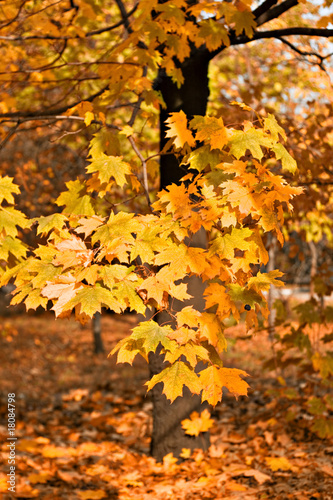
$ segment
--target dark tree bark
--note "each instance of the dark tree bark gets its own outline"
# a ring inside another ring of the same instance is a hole
[[[101,313],[97,312],[96,312],[92,320],[93,331],[94,343],[94,353],[97,354],[104,353],[105,351],[101,333]]]
[[[151,446],[151,454],[160,462],[166,454],[171,453],[178,457],[184,447],[192,450],[196,448],[207,449],[209,445],[209,433],[207,432],[197,437],[186,435],[181,425],[181,421],[188,417],[194,410],[199,412],[208,406],[201,403],[201,397],[197,395],[192,395],[188,389],[184,388],[183,397],[179,397],[171,404],[162,393],[163,384],[158,384],[152,389],[153,407],[153,428]],[[205,115],[209,94],[208,77],[209,51],[197,49],[191,55],[181,66],[184,78],[184,84],[179,89],[161,70],[158,80],[158,87],[162,94],[167,108],[160,111],[160,145],[162,150],[166,143],[165,132],[166,132],[165,121],[170,113],[182,110],[190,120],[195,115]],[[160,186],[162,190],[172,183],[179,184],[180,179],[185,175],[185,170],[180,167],[177,159],[173,154],[161,155],[160,169],[161,181]],[[192,304],[196,309],[203,311],[204,307],[203,293],[204,285],[198,277],[192,277],[187,279],[189,293],[195,297],[183,303],[174,299],[170,305],[173,311],[180,311],[184,306]],[[158,353],[150,353],[149,364],[151,376],[160,372],[163,368],[163,356]],[[206,248],[206,233],[202,230],[192,237],[191,246]],[[168,324],[175,326],[171,317],[166,311],[157,315],[158,324]]]

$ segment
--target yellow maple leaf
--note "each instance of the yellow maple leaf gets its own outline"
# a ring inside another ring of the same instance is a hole
[[[94,113],[90,112],[92,111],[87,111],[84,116],[84,122],[87,127],[89,126],[94,119]]]
[[[196,140],[201,141],[208,141],[210,145],[211,149],[222,149],[228,143],[229,137],[228,131],[224,125],[222,118],[218,118],[206,116],[207,117],[196,117],[191,123],[191,127],[198,129],[196,135]]]
[[[189,419],[186,419],[181,422],[183,428],[186,434],[194,436],[198,436],[200,433],[208,431],[213,425],[214,421],[210,417],[210,413],[206,408],[199,416],[199,412],[192,412]]]
[[[108,496],[106,492],[104,490],[98,489],[100,490],[91,490],[77,491],[77,493],[80,499],[83,500],[99,500],[107,497]]]
[[[273,471],[281,470],[286,471],[294,469],[292,465],[286,457],[266,457],[266,462],[272,471]]]
[[[195,140],[191,132],[187,127],[187,118],[184,112],[180,111],[181,112],[175,112],[170,114],[170,117],[166,121],[169,129],[166,133],[166,137],[174,138],[174,144],[177,149],[182,148],[186,143],[191,147],[195,147]]]
[[[237,398],[241,395],[247,395],[247,391],[250,386],[240,376],[248,376],[248,374],[240,369],[219,367],[213,365],[203,370],[199,374],[203,388],[202,395],[202,401],[208,400],[206,401],[214,406],[222,399],[222,388],[225,387]]]

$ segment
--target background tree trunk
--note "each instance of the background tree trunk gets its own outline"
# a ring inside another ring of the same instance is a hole
[[[163,384],[158,384],[152,389],[153,407],[153,428],[151,446],[151,454],[160,462],[165,455],[171,452],[178,457],[184,447],[192,450],[196,448],[207,449],[209,445],[209,433],[207,432],[197,437],[186,435],[181,425],[181,421],[186,418],[194,411],[200,412],[208,406],[202,404],[200,396],[191,394],[187,388],[184,389],[182,398],[177,398],[171,405],[162,392]],[[209,95],[208,76],[209,53],[198,49],[181,67],[184,78],[184,84],[179,89],[162,70],[158,78],[158,88],[162,93],[167,109],[161,109],[160,116],[160,145],[162,150],[166,143],[165,132],[166,132],[165,121],[170,113],[182,110],[190,120],[195,115],[205,115]],[[180,179],[185,175],[186,170],[180,167],[177,158],[172,155],[162,155],[160,165],[161,179],[160,186],[161,190],[173,183],[179,184]],[[180,311],[184,306],[192,304],[198,310],[204,310],[204,301],[203,297],[204,285],[198,277],[191,277],[186,280],[189,292],[195,298],[184,302],[173,300],[171,306],[173,311]],[[163,356],[158,353],[150,353],[149,364],[151,376],[160,372],[163,368]],[[191,246],[206,248],[206,233],[201,230],[192,237]],[[157,319],[159,324],[170,324],[174,326],[172,318],[167,312],[159,313]]]
[[[102,338],[101,331],[101,313],[97,312],[96,312],[93,317],[92,322],[93,331],[94,345],[94,352],[95,354],[104,353],[105,351]]]

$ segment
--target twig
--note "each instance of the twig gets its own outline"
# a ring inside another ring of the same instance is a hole
[[[145,194],[146,198],[149,208],[151,208],[151,201],[149,195],[148,175],[147,174],[147,165],[146,161],[137,147],[134,140],[132,136],[129,136],[128,139],[133,149],[140,160],[142,164],[143,174],[143,185],[140,180],[139,178],[139,181],[144,189]]]

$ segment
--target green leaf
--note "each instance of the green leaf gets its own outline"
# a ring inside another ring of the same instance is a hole
[[[92,160],[91,164],[86,167],[87,172],[90,173],[97,172],[99,179],[101,183],[108,182],[110,181],[111,177],[113,177],[118,185],[122,188],[127,182],[125,175],[131,173],[131,169],[129,164],[123,161],[122,157],[118,156],[108,156],[103,153],[100,156]]]
[[[177,362],[161,371],[159,374],[153,376],[151,380],[146,383],[148,391],[152,389],[157,383],[162,382],[164,385],[163,392],[172,403],[177,397],[181,397],[183,393],[183,386],[188,387],[191,392],[195,394],[199,394],[201,390],[201,385],[199,379],[194,370],[189,368],[183,361],[177,361]]]

